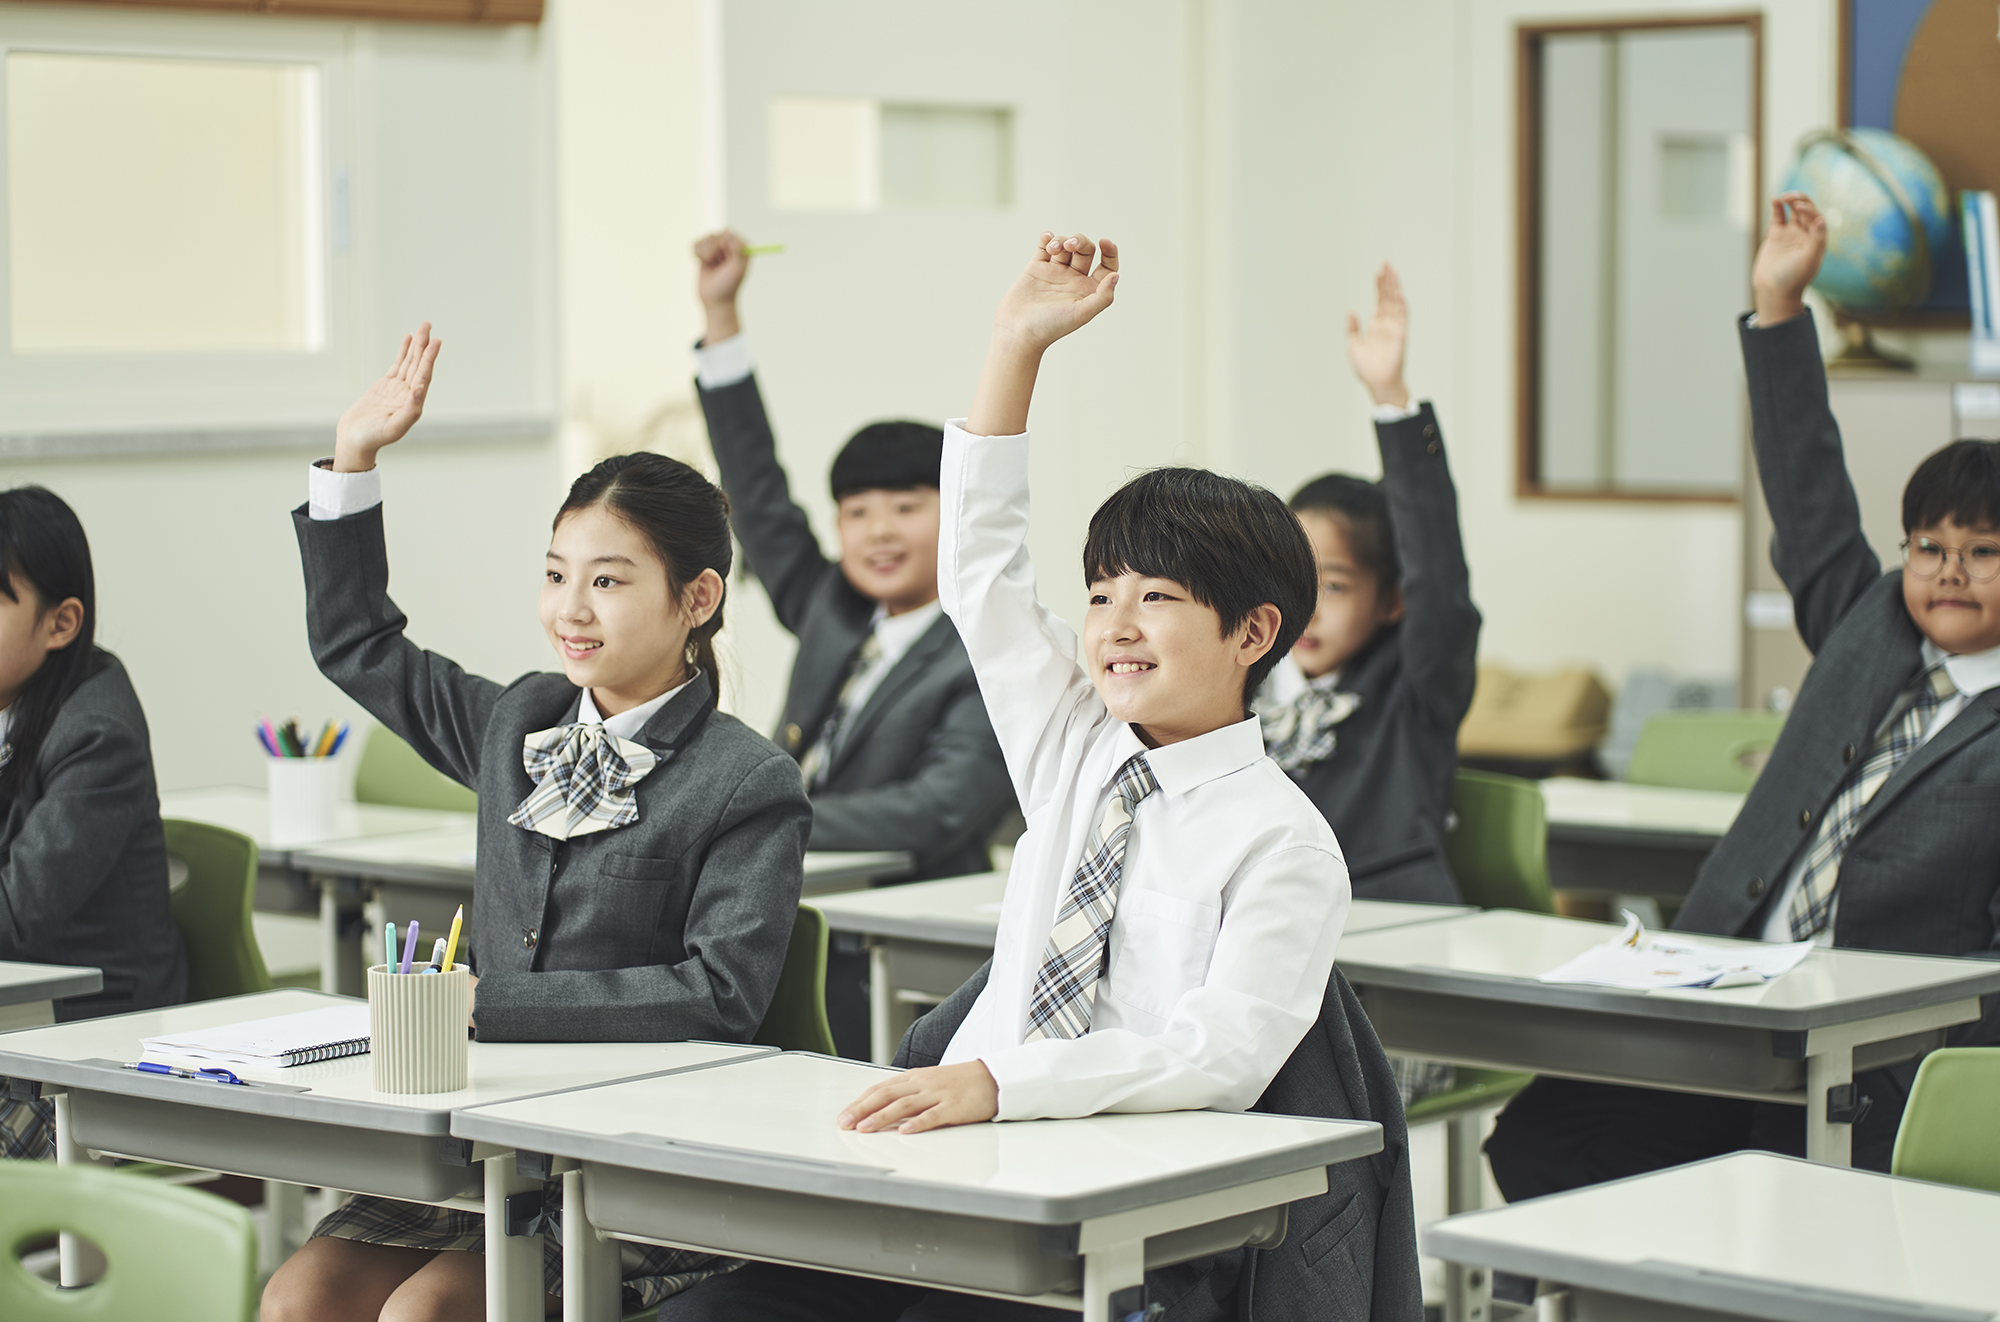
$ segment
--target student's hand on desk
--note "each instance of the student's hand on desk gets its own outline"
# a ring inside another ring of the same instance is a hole
[[[1385,262],[1376,275],[1377,306],[1365,330],[1352,313],[1347,318],[1347,348],[1352,367],[1377,405],[1407,408],[1410,396],[1402,378],[1407,334],[1407,308],[1396,272]]]
[[[337,427],[333,469],[337,472],[358,472],[373,469],[379,451],[401,439],[420,418],[442,341],[431,338],[431,323],[424,322],[414,335],[405,335],[396,361],[341,418]]]
[[[703,344],[712,345],[738,334],[741,328],[736,303],[737,294],[747,274],[750,261],[743,239],[732,231],[724,230],[701,237],[693,246],[693,254],[698,259],[697,293],[707,317]]]
[[[1827,243],[1826,221],[1808,195],[1790,191],[1771,200],[1771,223],[1756,255],[1752,273],[1753,296],[1757,323],[1760,327],[1778,324],[1804,311],[1803,295],[1821,267]]]
[[[893,1129],[909,1135],[936,1128],[993,1120],[997,1113],[998,1085],[982,1061],[975,1060],[959,1064],[906,1071],[868,1090],[836,1118],[840,1129],[871,1133]]]

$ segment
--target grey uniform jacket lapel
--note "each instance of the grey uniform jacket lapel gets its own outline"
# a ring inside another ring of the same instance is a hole
[[[1907,757],[1867,804],[1857,824],[1857,831],[1865,830],[1874,817],[1886,809],[1932,767],[1974,739],[1989,732],[2000,717],[2000,690],[1989,690],[1968,700],[1965,706],[1946,726]]]
[[[795,739],[789,730],[781,732],[778,743],[796,759],[802,756],[832,712],[851,662],[872,627],[872,602],[868,610],[852,613],[843,611],[829,620],[822,630],[816,630],[811,648],[802,645],[794,666],[786,707],[786,722],[799,730]]]
[[[869,695],[860,712],[855,715],[839,742],[834,757],[827,770],[829,779],[838,773],[851,750],[864,746],[868,732],[881,721],[902,691],[922,675],[938,651],[956,636],[955,627],[949,617],[940,615],[897,661]]]

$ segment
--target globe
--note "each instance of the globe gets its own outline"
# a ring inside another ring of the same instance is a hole
[[[1922,302],[1930,291],[1933,259],[1949,244],[1952,215],[1950,195],[1938,170],[1922,151],[1904,139],[1881,129],[1860,128],[1811,134],[1803,141],[1783,188],[1804,192],[1813,199],[1828,223],[1828,250],[1814,286],[1841,312],[1860,320]]]

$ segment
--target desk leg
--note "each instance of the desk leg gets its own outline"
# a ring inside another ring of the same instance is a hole
[[[1117,1293],[1135,1286],[1144,1286],[1144,1240],[1134,1240],[1084,1254],[1082,1322],[1116,1322],[1112,1308],[1112,1298]]]
[[[338,899],[338,880],[330,876],[317,876],[315,880],[320,890],[320,989],[324,992],[338,994],[340,953]]]
[[[508,1195],[540,1188],[540,1181],[518,1175],[515,1154],[511,1151],[483,1161],[486,1312],[488,1322],[542,1322],[543,1258],[542,1235],[507,1236],[505,1199]]]
[[[265,1273],[274,1272],[305,1241],[305,1190],[302,1186],[275,1180],[264,1180],[263,1184],[266,1215],[265,1233],[259,1243],[259,1267]]]
[[[564,1260],[563,1322],[618,1322],[622,1315],[620,1252],[617,1242],[600,1238],[585,1214],[585,1198],[582,1171],[573,1169],[563,1175],[563,1238]]]
[[[1828,1117],[1828,1095],[1830,1090],[1853,1081],[1853,1051],[1851,1046],[1841,1045],[1809,1055],[1806,1062],[1807,1123],[1806,1128],[1807,1157],[1810,1161],[1844,1167],[1851,1166],[1852,1150],[1852,1125],[1831,1122]]]
[[[1447,1215],[1453,1215],[1479,1209],[1483,1201],[1483,1165],[1481,1147],[1484,1111],[1472,1110],[1446,1119],[1447,1163]],[[1447,1261],[1445,1265],[1446,1285],[1445,1315],[1448,1322],[1487,1322],[1491,1312],[1491,1277],[1484,1269]]]
[[[95,1245],[65,1233],[59,1236],[59,1257],[60,1283],[65,1287],[77,1287],[95,1282],[102,1277],[106,1267],[106,1260]],[[114,1161],[95,1160],[71,1136],[70,1095],[65,1092],[52,1097],[54,1113],[56,1161],[59,1166],[84,1165],[114,1166]]]
[[[892,1062],[898,1043],[893,1033],[894,989],[891,985],[886,945],[877,938],[869,942],[871,1059],[874,1064],[887,1066]]]

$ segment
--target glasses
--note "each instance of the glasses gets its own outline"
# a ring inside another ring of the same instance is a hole
[[[1926,537],[1919,537],[1901,542],[1904,565],[1909,572],[1918,578],[1928,580],[1942,572],[1948,556],[1955,553],[1964,574],[1972,581],[1987,582],[2000,575],[2000,542],[1989,540],[1971,541],[1957,547],[1946,546]]]

